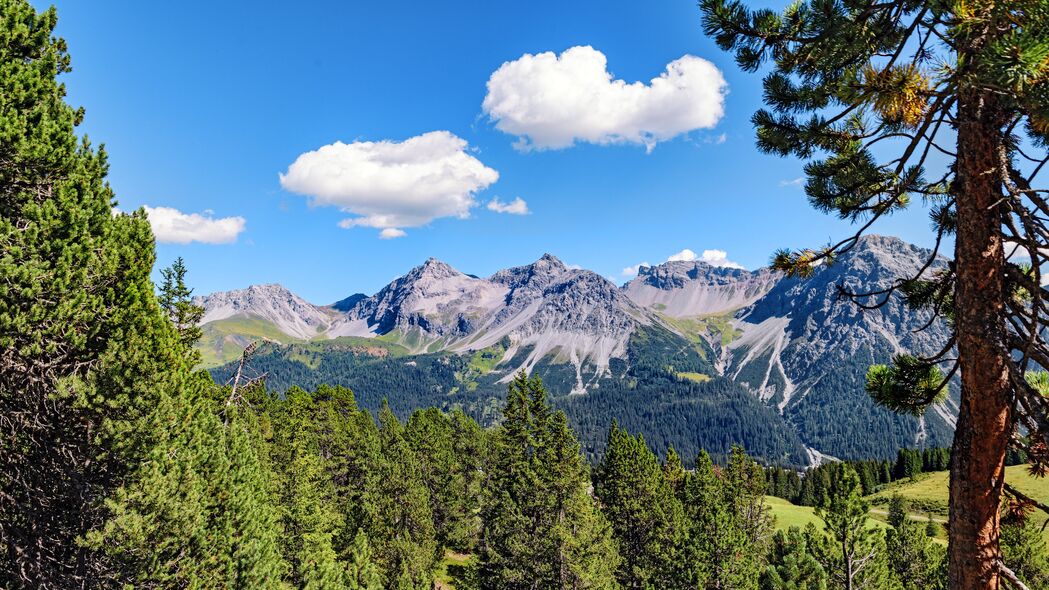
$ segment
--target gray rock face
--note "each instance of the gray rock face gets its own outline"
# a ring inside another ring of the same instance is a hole
[[[653,267],[641,267],[638,277],[626,284],[623,289],[631,299],[641,306],[653,309],[672,317],[682,317],[724,313],[733,311],[751,303],[770,289],[780,278],[768,269],[756,271],[712,266],[700,261],[690,262],[677,261],[664,263]]]
[[[193,303],[206,309],[202,324],[238,317],[257,318],[273,324],[278,330],[295,338],[308,339],[315,337],[329,327],[334,318],[324,308],[311,304],[279,284],[252,285],[245,289],[216,293],[206,296],[193,298]]]
[[[472,332],[476,321],[498,306],[506,290],[483,280],[468,276],[432,257],[423,264],[388,285],[375,295],[360,300],[345,313],[347,322],[363,322],[371,333],[384,334],[394,330],[417,330],[429,338],[462,337]]]

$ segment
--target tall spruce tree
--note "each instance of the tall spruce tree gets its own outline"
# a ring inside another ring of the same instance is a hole
[[[381,453],[376,469],[375,487],[370,497],[368,538],[374,549],[376,562],[384,569],[387,588],[399,590],[428,590],[432,585],[439,547],[437,542],[428,490],[423,479],[422,466],[404,436],[404,428],[384,401],[379,414],[380,429],[379,434]]]
[[[695,470],[687,476],[684,486],[683,499],[686,532],[678,562],[675,586],[685,588],[756,589],[765,565],[766,549],[771,532],[771,519],[763,502],[764,472],[746,458],[741,449],[735,447],[728,469],[719,469],[704,450],[697,458]]]
[[[540,380],[519,373],[509,385],[503,423],[494,437],[482,514],[484,525],[479,555],[478,576],[482,588],[515,590],[535,588],[568,589],[608,589],[617,587],[614,574],[619,562],[610,527],[589,493],[590,482],[589,471],[563,412],[553,412],[546,399],[546,392]]]
[[[622,558],[617,576],[622,587],[641,590],[650,587],[667,588],[671,586],[677,546],[683,533],[683,514],[681,505],[665,475],[657,457],[647,446],[642,435],[632,436],[614,421],[609,432],[604,456],[595,473],[595,492],[610,523]]]
[[[833,481],[826,500],[816,509],[816,513],[823,522],[823,531],[817,531],[813,526],[806,530],[807,542],[814,555],[828,573],[832,588],[847,590],[877,590],[893,588],[893,581],[889,575],[883,534],[868,522],[869,505],[863,498],[859,479],[854,469],[847,464],[838,466],[839,472]]]
[[[896,411],[919,413],[942,398],[951,376],[960,369],[960,403],[951,463],[949,578],[953,588],[997,589],[1000,580],[999,515],[1006,450],[1010,444],[1027,447],[1045,472],[1049,401],[1024,379],[1028,369],[1049,365],[1049,344],[1042,329],[1048,314],[1042,276],[1047,256],[1049,203],[1044,186],[1049,138],[1049,8],[1043,0],[962,0],[921,2],[913,0],[801,0],[779,12],[747,9],[739,0],[701,0],[705,29],[745,70],[753,72],[770,63],[764,82],[766,108],[753,115],[760,150],[808,160],[806,192],[814,207],[860,225],[855,235],[822,248],[779,252],[773,266],[804,277],[849,249],[879,220],[921,199],[930,205],[935,237],[934,258],[945,239],[955,238],[952,264],[929,263],[916,276],[902,277],[888,289],[874,293],[842,292],[865,306],[877,306],[900,294],[912,305],[947,319],[954,335],[941,352],[928,357],[899,354],[892,365],[872,368],[867,385],[875,400]],[[1020,427],[1032,433],[1031,445],[1010,436]],[[1030,258],[1031,265],[1018,264],[1014,256]]]
[[[202,307],[194,305],[191,298],[192,290],[185,284],[185,278],[188,271],[182,258],[178,257],[169,268],[161,269],[162,282],[159,289],[158,300],[161,307],[167,314],[178,332],[180,340],[185,348],[191,351],[202,335],[202,331],[198,324],[203,317],[205,311]],[[195,360],[199,360],[198,354],[194,350]]]
[[[428,489],[438,544],[460,551],[470,551],[479,531],[480,461],[483,457],[476,447],[482,434],[478,426],[460,411],[454,417],[445,415],[435,408],[413,411],[405,428],[405,437],[418,458],[422,471],[423,482]]]

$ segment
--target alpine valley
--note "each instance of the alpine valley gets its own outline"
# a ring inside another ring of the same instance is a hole
[[[851,459],[891,457],[902,447],[950,446],[956,412],[955,391],[922,418],[896,415],[874,405],[863,388],[868,366],[888,361],[896,352],[932,353],[945,345],[948,328],[909,308],[895,296],[879,309],[867,310],[839,296],[839,285],[854,291],[878,290],[918,271],[929,252],[892,237],[868,236],[835,262],[806,279],[787,278],[766,268],[754,271],[677,261],[640,269],[638,276],[620,287],[592,271],[569,268],[553,255],[479,279],[432,258],[370,296],[357,294],[327,306],[313,305],[279,285],[261,285],[196,298],[195,303],[205,308],[201,351],[217,382],[229,380],[247,343],[261,342],[249,363],[252,374],[265,374],[268,387],[281,392],[295,385],[310,390],[324,383],[350,386],[362,406],[375,410],[385,399],[402,418],[416,407],[462,408],[486,424],[495,421],[507,381],[519,370],[541,375],[557,406],[565,410],[588,454],[599,456],[612,418],[659,449],[671,445],[688,459],[701,448],[723,457],[735,442],[769,462],[799,466],[817,463],[828,457]]]

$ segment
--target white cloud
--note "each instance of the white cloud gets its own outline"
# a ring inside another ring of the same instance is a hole
[[[348,144],[337,142],[300,155],[279,178],[285,190],[311,197],[311,204],[336,207],[357,216],[342,220],[339,224],[342,228],[363,227],[400,231],[380,233],[380,237],[388,238],[404,236],[403,228],[418,227],[442,217],[466,218],[477,203],[473,195],[497,181],[499,172],[486,166],[471,154],[466,141],[447,131],[434,131],[402,141],[359,141]]]
[[[686,248],[679,252],[668,257],[667,260],[668,262],[679,261],[694,261],[698,258],[695,252],[691,250]]]
[[[234,242],[238,235],[246,228],[246,220],[239,216],[214,219],[210,210],[206,210],[205,215],[196,213],[186,214],[174,208],[143,206],[157,242],[183,244],[194,242],[213,244],[225,244]]]
[[[782,180],[778,183],[780,187],[796,186],[802,186],[805,180],[804,177],[798,177],[798,178],[787,180]]]
[[[647,267],[651,266],[647,261],[623,268],[621,272],[622,276],[627,277],[633,277],[637,275],[642,267]]]
[[[516,197],[513,201],[506,203],[501,202],[497,197],[487,203],[487,209],[499,213],[519,215],[526,215],[530,213],[527,203],[521,197]]]
[[[735,262],[728,260],[727,251],[715,249],[703,250],[702,255],[698,255],[693,251],[687,248],[668,257],[667,262],[680,261],[701,261],[716,267],[722,267],[743,269],[743,266]]]
[[[506,62],[490,76],[482,108],[499,130],[519,137],[518,146],[522,148],[555,149],[569,147],[578,141],[599,144],[626,143],[643,144],[650,150],[659,142],[696,129],[714,127],[724,114],[724,99],[727,85],[722,74],[712,62],[688,54],[668,64],[665,71],[647,84],[614,79],[608,70],[606,55],[589,46],[576,46],[557,55],[552,52],[524,55],[517,60]]]
[[[407,234],[403,230],[395,228],[385,228],[380,231],[380,239],[393,239],[405,236]]]

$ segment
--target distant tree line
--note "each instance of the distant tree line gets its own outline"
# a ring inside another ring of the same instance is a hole
[[[766,469],[767,488],[769,494],[786,499],[798,505],[817,506],[826,497],[832,481],[843,465],[849,465],[857,474],[863,495],[873,494],[879,487],[903,479],[914,479],[923,473],[949,470],[950,448],[929,448],[924,449],[899,449],[896,461],[876,460],[829,462],[801,471],[780,466],[771,466]]]

